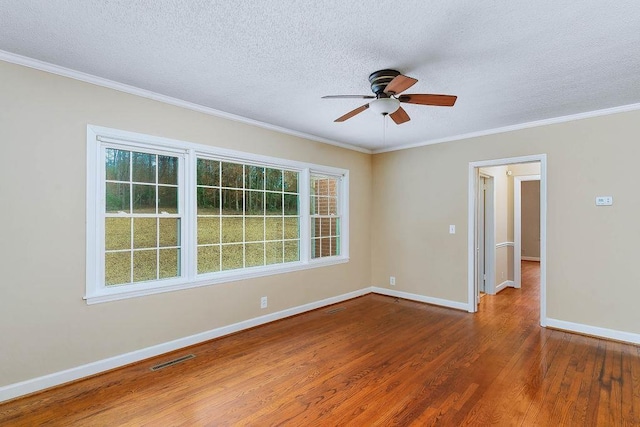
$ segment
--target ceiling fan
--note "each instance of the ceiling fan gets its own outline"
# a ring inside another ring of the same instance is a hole
[[[367,109],[371,110],[378,114],[389,115],[397,125],[407,122],[411,119],[399,103],[452,107],[455,103],[458,96],[434,94],[400,94],[415,84],[418,80],[401,74],[396,70],[386,69],[374,72],[369,77],[372,92],[376,95],[332,95],[321,97],[325,99],[358,98],[374,100],[353,110],[338,118],[334,122],[343,122]]]

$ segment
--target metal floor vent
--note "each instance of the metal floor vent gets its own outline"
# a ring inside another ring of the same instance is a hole
[[[330,309],[325,312],[328,314],[334,314],[338,312],[342,311],[346,309],[346,307],[336,307],[331,309]]]
[[[189,354],[175,359],[155,365],[150,368],[151,371],[156,371],[185,361],[196,357],[192,354]]]

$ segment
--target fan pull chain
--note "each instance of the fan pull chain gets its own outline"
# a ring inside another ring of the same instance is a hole
[[[386,119],[387,115],[383,115],[382,123],[383,137],[383,148],[386,148],[386,121],[387,123]]]

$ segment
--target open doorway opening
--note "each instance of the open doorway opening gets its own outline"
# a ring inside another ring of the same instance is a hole
[[[482,292],[493,295],[508,287],[519,287],[521,283],[522,228],[521,217],[521,200],[515,200],[522,197],[522,182],[535,181],[539,182],[539,241],[539,252],[540,290],[540,324],[546,327],[546,154],[538,155],[473,162],[469,163],[469,192],[468,281],[469,297],[468,311],[476,313]],[[491,188],[491,194],[487,194],[487,188]],[[487,182],[492,182],[488,187]]]
[[[540,262],[540,174],[530,175],[514,176],[513,195],[514,193],[514,287],[520,288],[522,283],[522,260]]]

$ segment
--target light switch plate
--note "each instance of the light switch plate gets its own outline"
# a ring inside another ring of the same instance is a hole
[[[449,228],[449,233],[451,234],[455,234],[456,230],[455,232],[455,225],[450,225]]]
[[[595,201],[597,206],[610,206],[613,204],[613,200],[612,196],[596,196],[596,197]]]

